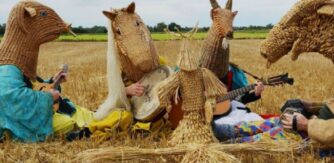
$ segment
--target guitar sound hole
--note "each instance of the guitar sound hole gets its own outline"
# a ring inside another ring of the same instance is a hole
[[[43,86],[38,90],[41,91],[45,88],[47,87],[45,86]]]

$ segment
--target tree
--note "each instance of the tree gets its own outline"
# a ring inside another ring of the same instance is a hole
[[[177,28],[181,30],[182,30],[180,25],[176,24],[175,22],[171,22],[168,26],[168,29],[171,31],[176,31],[175,28]]]
[[[6,24],[0,24],[0,35],[4,35],[5,32]]]
[[[163,32],[166,27],[167,29],[167,25],[163,22],[161,22],[157,24],[155,28],[155,32]]]

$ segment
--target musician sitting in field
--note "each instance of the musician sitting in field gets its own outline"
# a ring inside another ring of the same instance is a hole
[[[281,127],[275,128],[278,126],[279,120],[278,118],[274,118],[266,120],[256,113],[251,112],[251,110],[245,104],[259,100],[264,89],[264,86],[262,82],[257,82],[257,85],[253,91],[244,94],[231,101],[230,111],[222,115],[215,115],[212,124],[213,130],[217,138],[221,141],[230,139],[234,142],[237,137],[239,142],[249,142],[261,140],[262,136],[257,134],[265,132],[272,130],[281,130]],[[221,80],[227,87],[228,91],[230,91],[247,86],[248,82],[245,73],[234,64],[230,64],[228,74]],[[274,135],[270,135],[272,138],[277,139],[283,137],[279,133]],[[261,128],[261,126],[267,126],[267,128]]]
[[[93,112],[87,109],[74,104],[67,98],[66,98],[59,96],[58,101],[57,101],[59,104],[59,108],[54,112],[53,117],[53,131],[55,135],[68,135],[72,132],[78,132],[86,135],[90,134],[89,130],[85,129],[93,119]],[[52,84],[55,80],[59,79],[61,84],[67,81],[67,73],[62,70],[61,70],[58,72],[52,77],[48,80],[44,80],[40,77],[37,77],[37,81],[35,82],[26,81],[28,86],[29,87],[33,88],[40,83],[47,83]],[[61,89],[60,85],[55,88],[59,93],[61,93]],[[68,137],[66,138],[72,140],[70,139],[72,138]]]
[[[130,97],[135,96],[142,96],[144,93],[144,87],[141,82],[145,75],[155,71],[159,68],[159,66],[164,64],[158,55],[151,36],[150,32],[140,17],[135,11],[136,7],[134,1],[127,6],[127,7],[119,9],[113,9],[102,13],[107,17],[109,25],[108,28],[108,40],[107,63],[107,71],[108,91],[109,93],[106,99],[98,108],[94,115],[94,121],[89,128],[94,133],[100,132],[102,137],[106,134],[107,129],[111,130],[118,129],[122,131],[128,131],[129,127],[132,126],[132,130],[141,130],[150,131],[154,130],[155,126],[164,120],[160,119],[154,122],[149,121],[145,121],[145,123],[134,121],[135,117],[134,111],[136,108],[130,104]],[[136,25],[133,25],[134,21]]]
[[[264,90],[264,86],[262,82],[258,81],[257,85],[253,91],[247,92],[243,94],[238,96],[234,99],[232,100],[231,104],[231,108],[230,112],[228,112],[222,115],[215,115],[214,117],[215,123],[216,121],[219,125],[219,122],[223,123],[234,124],[237,122],[242,121],[259,120],[258,116],[253,114],[250,109],[246,106],[246,104],[257,101],[261,98],[261,95]],[[247,78],[243,70],[239,69],[237,65],[231,63],[229,66],[229,70],[227,74],[221,81],[224,83],[227,88],[228,92],[241,88],[245,87],[249,85]],[[239,117],[234,117],[234,116],[237,111],[238,113]],[[230,113],[233,112],[232,114]]]
[[[12,10],[9,16],[4,37],[1,41],[0,48],[0,107],[1,111],[0,118],[0,140],[11,139],[24,142],[34,142],[45,141],[48,137],[54,133],[55,121],[61,116],[65,116],[64,114],[57,116],[59,114],[54,114],[53,108],[54,102],[58,101],[60,95],[58,91],[54,89],[43,91],[36,91],[32,89],[33,85],[31,81],[36,81],[37,65],[40,45],[55,39],[63,32],[70,31],[70,26],[63,21],[52,9],[35,1],[20,1]],[[59,121],[60,127],[58,131],[69,131],[69,129],[63,129],[63,121]]]
[[[320,152],[320,156],[327,156],[329,155],[334,156],[334,126],[333,128],[334,120],[334,98],[326,102],[327,103],[312,102],[304,100],[295,100],[290,100],[286,103],[296,103],[299,105],[292,105],[288,107],[301,110],[301,111],[292,113],[294,114],[285,113],[282,122],[284,129],[291,129],[300,132],[306,132],[309,138],[314,141],[319,143],[323,146],[325,146],[325,149],[331,149],[329,150],[325,150]]]

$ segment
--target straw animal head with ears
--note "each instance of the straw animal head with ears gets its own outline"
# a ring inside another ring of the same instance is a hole
[[[269,65],[276,62],[285,55],[291,52],[292,56],[292,60],[296,60],[301,53],[306,52],[318,52],[330,59],[334,62],[334,40],[333,42],[334,34],[334,0],[300,0],[293,7],[270,32],[265,40],[261,43],[260,50],[262,56],[267,59]]]
[[[158,67],[158,56],[149,31],[147,27],[144,23],[140,17],[135,11],[135,3],[133,2],[127,7],[120,9],[114,9],[110,11],[103,11],[104,15],[111,20],[112,33],[114,33],[114,37],[120,56],[122,68],[126,76],[132,80],[138,81],[142,77],[144,73],[150,72]]]
[[[182,42],[180,51],[179,56],[179,60],[177,63],[181,70],[187,71],[191,71],[196,70],[199,68],[199,58],[195,57],[198,55],[194,55],[194,51],[191,48],[191,41],[195,33],[197,32],[198,28],[198,21],[194,28],[190,31],[184,34],[177,28],[175,28],[177,32],[176,33],[174,32],[169,31],[167,27],[164,31],[172,35],[173,35],[182,39]]]
[[[32,0],[24,0],[18,3],[11,11],[9,17],[6,28],[7,35],[10,35],[19,31],[25,35],[27,39],[37,44],[41,44],[46,42],[51,41],[59,37],[62,32],[72,32],[71,29],[70,24],[65,23],[58,15],[54,10],[49,7]]]
[[[236,11],[232,11],[232,4],[233,0],[228,0],[228,1],[225,8],[221,8],[219,4],[218,4],[216,0],[210,0],[211,6],[212,6],[211,13],[211,17],[213,21],[213,26],[217,29],[219,34],[221,37],[232,38],[233,36],[233,21],[238,12]]]

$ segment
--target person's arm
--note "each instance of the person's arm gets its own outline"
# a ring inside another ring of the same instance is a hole
[[[330,147],[334,147],[334,119],[329,120],[313,119],[308,121],[308,134],[310,138],[324,145],[330,145]]]
[[[258,82],[256,87],[255,88],[253,92],[246,93],[239,98],[238,101],[244,104],[245,104],[259,100],[261,97],[261,95],[264,90],[264,86],[262,82]]]
[[[294,113],[293,115],[289,114],[284,114],[284,118],[282,121],[283,128],[289,129],[293,129],[293,118],[295,115],[296,119],[296,123],[297,121],[296,127],[298,131],[307,131],[308,134],[310,138],[321,144],[326,146],[330,145],[330,147],[334,147],[334,119],[327,120],[315,119],[308,120],[306,117],[299,113]]]
[[[139,82],[132,84],[128,86],[125,89],[127,97],[128,96],[137,96],[139,97],[143,95],[145,90],[144,86]]]
[[[256,101],[260,99],[261,98],[261,94],[260,96],[256,96],[254,92],[250,92],[246,93],[243,95],[238,99],[236,100],[244,104],[248,104],[248,103]]]

